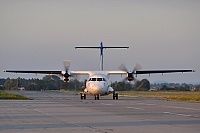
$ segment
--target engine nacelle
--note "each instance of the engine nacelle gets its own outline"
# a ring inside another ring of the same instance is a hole
[[[86,94],[90,94],[88,90],[87,89],[86,87],[84,90],[85,95]]]
[[[67,72],[63,71],[62,70],[62,74],[61,72],[64,82],[68,82],[69,80],[69,76],[70,76]]]
[[[114,92],[114,90],[111,86],[110,88],[109,86],[108,91],[109,94]]]
[[[128,82],[131,82],[135,79],[133,77],[127,77]]]
[[[63,82],[68,82],[70,80],[67,78],[62,79],[65,81]]]
[[[127,77],[128,82],[132,82],[134,80],[133,73],[129,73],[128,72]]]
[[[63,76],[62,77],[64,82],[69,82],[69,78],[67,76],[67,78]]]

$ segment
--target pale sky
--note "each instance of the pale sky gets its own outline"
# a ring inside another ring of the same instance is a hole
[[[42,77],[32,74],[18,74],[4,73],[1,71],[6,69],[23,70],[64,70],[63,65],[63,60],[71,60],[71,65],[70,70],[99,70],[99,50],[75,50],[74,46],[99,46],[102,40],[105,46],[129,46],[129,50],[104,50],[104,70],[118,70],[119,64],[124,63],[131,70],[136,63],[143,65],[143,70],[160,69],[194,69],[196,73],[188,73],[162,74],[143,75],[136,78],[140,79],[147,78],[150,82],[161,81],[165,81],[177,83],[190,82],[200,82],[200,0],[0,0],[0,78],[5,78],[9,77],[14,78],[18,77],[25,78],[38,78]],[[118,78],[121,79],[120,75]]]

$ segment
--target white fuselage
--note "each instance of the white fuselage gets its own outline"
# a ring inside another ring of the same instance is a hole
[[[84,93],[89,94],[94,96],[98,96],[107,95],[111,93],[113,93],[114,89],[111,86],[111,84],[108,78],[105,74],[95,74],[91,76],[90,76],[87,81],[86,83],[86,87],[84,91]]]

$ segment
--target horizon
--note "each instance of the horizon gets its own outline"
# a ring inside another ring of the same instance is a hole
[[[200,82],[171,82],[164,80],[160,80],[152,82],[149,81],[148,78],[143,78],[146,79],[151,83],[149,84],[166,84],[164,83],[168,84],[172,84],[170,83],[175,84],[180,84],[178,85],[184,84],[195,85],[199,85],[200,83]],[[36,78],[37,77],[33,78],[26,78],[22,77],[12,78],[9,77],[5,78],[0,78],[0,79],[4,79],[7,80],[8,78],[11,79],[15,79],[19,78],[27,80],[32,79],[37,79],[42,80],[43,78],[44,77],[48,75],[42,74],[45,76],[41,76]],[[85,78],[78,79],[74,78],[71,78],[70,81],[73,80],[71,81],[76,80],[77,80],[81,82],[85,82],[83,81],[88,79],[87,78],[83,79]],[[114,81],[115,80],[111,81],[112,83],[117,82],[124,82],[121,80],[116,80]],[[130,82],[126,81],[126,83],[135,84],[134,81]],[[62,79],[63,78],[57,75],[54,75],[60,78],[61,81]],[[142,80],[144,79],[140,79],[140,81]]]
[[[9,77],[14,78],[20,77],[23,78],[37,78],[42,76],[34,74],[15,74],[1,72],[10,69],[17,70],[64,70],[63,60],[71,60],[70,71],[85,70],[99,70],[99,50],[75,50],[74,46],[99,46],[101,40],[105,46],[129,46],[129,49],[119,50],[104,50],[104,70],[117,70],[121,63],[125,64],[129,70],[132,70],[136,63],[142,64],[143,70],[160,69],[158,70],[169,69],[191,69],[196,71],[191,73],[185,73],[161,74],[141,75],[136,76],[140,80],[145,78],[152,82],[162,80],[170,82],[200,82],[200,51],[199,53],[200,45],[200,29],[199,25],[200,21],[200,1],[193,0],[189,1],[176,0],[172,1],[168,1],[162,0],[158,1],[136,0],[131,1],[127,0],[123,1],[107,0],[100,1],[96,0],[92,1],[88,0],[83,1],[79,0],[72,1],[54,0],[44,1],[46,0],[32,0],[28,1],[24,0],[12,1],[1,0],[0,3],[0,41],[0,78],[5,78]],[[113,75],[112,81],[123,79],[119,76],[115,77]]]

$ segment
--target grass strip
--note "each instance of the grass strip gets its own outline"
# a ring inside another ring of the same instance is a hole
[[[0,91],[0,99],[5,100],[28,100],[29,98],[25,96],[17,95],[19,94],[9,93],[4,91]]]
[[[137,97],[148,98],[159,98],[163,99],[176,101],[191,102],[200,102],[200,92],[173,92],[169,91],[163,92],[165,91],[151,92],[135,91],[122,91],[124,92],[119,92],[120,95],[125,96]]]

